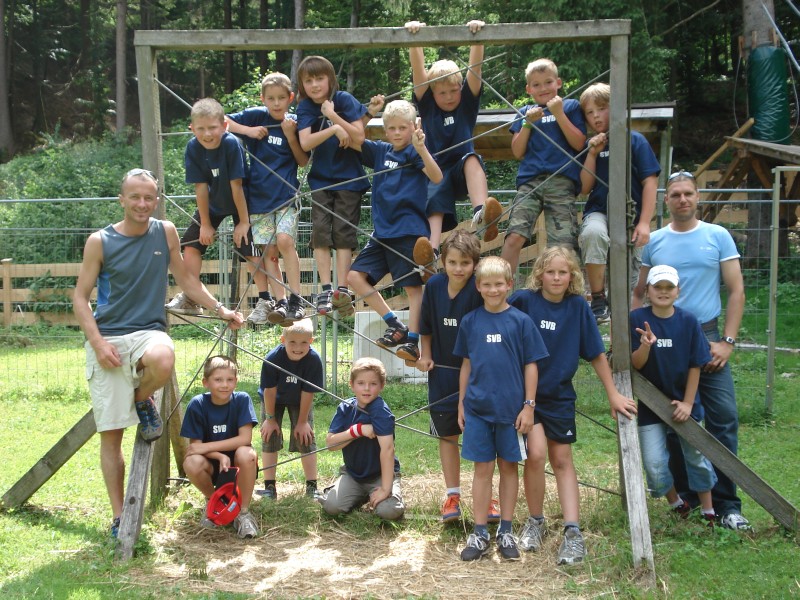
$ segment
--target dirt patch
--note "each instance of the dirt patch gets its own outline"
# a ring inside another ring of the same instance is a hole
[[[372,515],[359,511],[339,519],[325,517],[315,503],[302,497],[300,486],[279,485],[280,502],[255,502],[252,510],[259,519],[263,535],[253,540],[239,540],[230,528],[209,531],[197,527],[199,510],[181,511],[188,501],[197,506],[197,494],[186,488],[168,500],[179,516],[161,526],[151,539],[158,555],[154,572],[140,575],[143,579],[157,578],[162,585],[176,586],[186,592],[254,594],[261,597],[392,598],[410,596],[453,598],[583,597],[578,590],[591,580],[594,591],[605,586],[592,571],[590,558],[582,566],[563,569],[554,565],[559,543],[560,521],[557,512],[549,520],[550,532],[540,553],[524,554],[520,561],[503,561],[494,551],[481,561],[465,563],[457,558],[468,532],[465,524],[442,526],[437,518],[441,492],[440,476],[418,476],[402,480],[408,518],[398,524],[381,524]],[[546,508],[557,507],[553,481],[548,481]],[[516,524],[526,515],[522,499],[517,507]],[[464,473],[463,491],[470,490],[469,474]],[[587,544],[591,552],[594,535],[586,531]],[[469,506],[469,493],[465,493],[465,509]]]

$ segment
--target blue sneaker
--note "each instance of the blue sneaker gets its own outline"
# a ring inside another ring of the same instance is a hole
[[[163,423],[152,395],[145,400],[135,402],[136,409],[140,422],[139,433],[142,439],[148,443],[157,440],[163,434]]]
[[[110,528],[110,533],[112,538],[117,539],[119,531],[120,523],[120,517],[115,517],[112,521]]]

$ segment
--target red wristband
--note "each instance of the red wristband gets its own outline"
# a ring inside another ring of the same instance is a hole
[[[354,438],[358,437],[358,434],[356,429],[356,425],[352,425],[349,429],[349,433],[352,438]]]
[[[362,425],[362,423],[358,423],[356,426],[357,432],[359,437],[363,436]]]

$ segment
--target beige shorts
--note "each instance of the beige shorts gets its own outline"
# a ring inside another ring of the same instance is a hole
[[[120,336],[111,336],[104,338],[118,349],[123,366],[107,369],[99,364],[94,350],[87,340],[85,344],[86,356],[86,373],[95,420],[98,432],[120,429],[139,424],[139,420],[134,404],[134,391],[139,385],[141,374],[135,367],[147,350],[157,345],[165,345],[174,351],[174,345],[171,339],[165,332],[148,330],[135,332]]]

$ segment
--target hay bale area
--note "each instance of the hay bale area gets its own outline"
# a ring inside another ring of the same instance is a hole
[[[585,531],[590,557],[583,565],[566,569],[555,566],[561,524],[554,480],[549,477],[545,508],[551,530],[540,553],[523,555],[520,561],[504,561],[493,551],[481,561],[465,563],[457,557],[471,528],[470,499],[471,473],[463,473],[462,486],[466,521],[444,526],[437,520],[444,485],[439,475],[415,476],[402,480],[408,518],[397,524],[381,523],[364,509],[336,519],[323,515],[317,503],[303,496],[301,484],[279,484],[278,502],[255,500],[251,509],[261,525],[261,537],[241,541],[230,527],[207,531],[198,526],[201,500],[195,490],[184,488],[169,498],[166,513],[175,510],[153,534],[152,543],[158,555],[153,572],[136,574],[138,578],[196,593],[246,593],[259,597],[388,598],[418,596],[433,598],[459,598],[582,597],[578,590],[591,581],[591,588],[605,587],[591,567],[591,551],[599,536]],[[527,513],[521,489],[514,524],[519,527]]]

